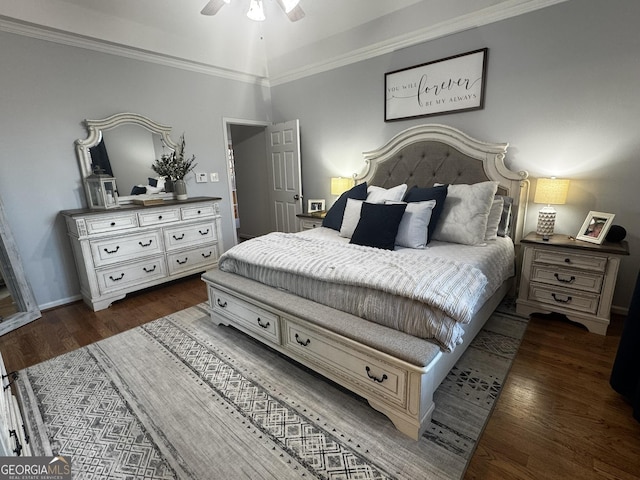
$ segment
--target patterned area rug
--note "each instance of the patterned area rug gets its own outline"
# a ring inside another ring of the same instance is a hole
[[[298,478],[365,479],[460,479],[504,382],[526,327],[526,320],[515,315],[511,306],[504,304],[496,311],[434,395],[436,408],[430,428],[417,443],[396,431],[391,422],[361,399],[233,329],[213,325],[201,304],[21,371],[18,388],[34,454],[70,456],[75,479],[294,479]]]

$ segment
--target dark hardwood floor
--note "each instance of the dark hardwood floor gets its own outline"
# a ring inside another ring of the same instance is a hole
[[[591,335],[582,327],[558,318],[540,316],[532,319],[505,385],[465,475],[466,479],[640,479],[640,424],[632,419],[630,406],[610,388],[608,381],[622,326],[622,317],[614,317],[608,336]],[[101,312],[93,312],[80,302],[45,311],[42,318],[0,337],[0,348],[8,371],[21,369],[206,300],[206,288],[199,275],[132,295]]]

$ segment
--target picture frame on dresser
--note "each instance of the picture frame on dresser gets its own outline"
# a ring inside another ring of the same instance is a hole
[[[597,244],[602,244],[612,224],[615,214],[595,211],[590,211],[585,220],[576,237],[576,239]]]

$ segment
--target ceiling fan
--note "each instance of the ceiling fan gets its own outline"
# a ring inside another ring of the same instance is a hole
[[[298,21],[304,17],[305,13],[299,5],[299,0],[276,0],[276,2],[282,9],[292,22]],[[250,0],[250,6],[247,15],[250,19],[258,21],[266,20],[265,19],[263,4],[263,0]],[[211,16],[216,14],[225,4],[229,4],[232,0],[210,0],[201,11],[201,14]]]

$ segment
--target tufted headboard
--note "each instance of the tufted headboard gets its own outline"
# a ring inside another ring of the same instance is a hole
[[[409,186],[430,187],[436,183],[449,184],[471,184],[490,180],[499,182],[498,194],[513,197],[512,223],[514,227],[511,235],[516,243],[522,238],[529,190],[528,172],[513,172],[503,164],[508,143],[491,143],[479,141],[452,127],[435,124],[427,124],[409,128],[399,133],[384,145],[378,149],[364,153],[366,165],[363,173],[355,177],[357,184],[365,181],[369,184],[388,188],[404,183]]]

